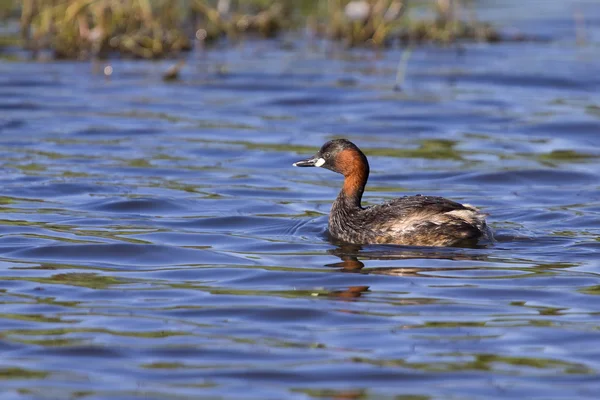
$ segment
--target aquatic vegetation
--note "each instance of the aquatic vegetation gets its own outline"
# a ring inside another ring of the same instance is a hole
[[[17,379],[41,379],[45,378],[50,375],[50,373],[42,371],[22,369],[22,368],[11,367],[0,369],[0,380]]]
[[[109,1],[87,0],[24,0],[21,10],[21,35],[29,49],[37,51],[51,48],[56,58],[88,58],[94,56],[104,57],[113,53],[139,58],[164,58],[192,49],[194,36],[200,42],[213,40],[223,35],[236,36],[243,32],[255,32],[266,37],[273,36],[281,26],[283,6],[277,1],[256,3],[252,13],[230,12],[229,7],[224,8],[220,0],[217,5],[212,5],[207,1],[162,0],[158,1],[142,0]]]
[[[67,1],[25,0],[22,7],[21,22],[21,34],[28,48],[37,51],[48,48],[52,49],[56,58],[87,58],[92,55],[105,55],[111,51],[115,51],[144,58],[151,58],[163,56],[190,48],[190,40],[179,28],[179,9],[170,1],[160,2],[154,9],[147,0],[119,2],[85,0]]]
[[[486,41],[496,41],[500,39],[499,35],[489,24],[481,23],[472,18],[465,21],[459,17],[459,10],[463,9],[458,0],[438,0],[428,4],[434,8],[434,20],[414,19],[410,17],[410,9],[406,1],[396,0],[365,0],[357,1],[329,0],[329,9],[326,23],[327,35],[331,38],[341,40],[351,46],[370,44],[377,46],[383,46],[395,40],[405,43],[432,42],[447,43],[462,39],[466,39]]]
[[[234,2],[227,0],[124,0],[120,1],[102,0],[24,0],[20,7],[21,38],[25,47],[35,52],[51,50],[55,58],[84,59],[95,57],[106,57],[111,54],[147,59],[171,57],[223,37],[238,40],[249,35],[265,38],[275,37],[284,30],[306,28],[315,35],[344,43],[349,46],[373,45],[383,46],[398,42],[409,44],[427,41],[447,43],[463,39],[493,41],[500,39],[498,33],[487,24],[479,23],[473,18],[466,20],[460,18],[462,7],[458,0],[438,0],[415,4],[400,0],[331,0],[320,2],[314,0],[295,2],[288,0],[250,0]],[[416,8],[430,10],[431,19],[413,19],[410,11]]]

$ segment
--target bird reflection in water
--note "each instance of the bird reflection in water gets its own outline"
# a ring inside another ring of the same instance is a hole
[[[395,260],[418,259],[433,259],[479,261],[487,261],[488,257],[482,254],[460,252],[455,248],[430,248],[426,249],[406,248],[386,248],[382,250],[375,249],[363,252],[363,246],[351,244],[342,244],[328,252],[340,258],[341,262],[326,264],[325,267],[336,268],[341,272],[384,275],[404,277],[412,276],[431,277],[431,272],[438,271],[453,271],[477,269],[477,267],[389,267],[365,268],[365,263],[358,259],[369,260]],[[344,290],[332,291],[328,293],[329,297],[349,299],[357,298],[369,290],[369,286],[351,286]]]

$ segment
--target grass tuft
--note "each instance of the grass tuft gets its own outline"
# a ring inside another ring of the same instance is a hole
[[[269,38],[276,37],[283,31],[306,28],[317,36],[341,42],[348,46],[362,46],[383,47],[398,43],[412,46],[423,42],[450,43],[461,40],[498,41],[502,38],[489,24],[479,23],[461,0],[437,0],[408,2],[408,0],[306,0],[302,1],[282,0],[26,0],[13,3],[9,0],[5,4],[12,4],[1,9],[3,14],[13,15],[17,9],[20,14],[20,36],[22,45],[35,53],[50,49],[56,59],[78,59],[105,58],[113,55],[149,59],[176,57],[182,52],[190,51],[198,44],[210,43],[224,37],[235,41],[250,36]],[[412,17],[417,9],[431,18],[418,20]]]

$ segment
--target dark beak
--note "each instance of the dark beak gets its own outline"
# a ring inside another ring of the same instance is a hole
[[[315,167],[317,162],[319,159],[320,158],[316,156],[309,159],[298,161],[293,164],[293,166],[298,167]]]

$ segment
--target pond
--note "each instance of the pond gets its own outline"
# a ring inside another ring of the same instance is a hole
[[[162,82],[161,75],[173,62],[112,61],[96,65],[79,62],[0,62],[0,267],[1,331],[0,392],[5,399],[35,399],[336,398],[470,399],[475,398],[595,398],[600,388],[600,46],[600,10],[592,1],[553,2],[540,13],[534,1],[525,9],[515,0],[501,5],[482,1],[480,15],[552,40],[539,42],[416,48],[409,56],[402,90],[394,90],[402,51],[343,50],[325,42],[306,40],[249,42],[191,54],[178,82]],[[335,245],[326,236],[327,215],[341,185],[341,176],[321,169],[292,168],[292,162],[311,155],[332,137],[346,137],[359,145],[370,159],[371,173],[364,200],[367,205],[408,194],[440,195],[478,206],[487,213],[497,242],[473,248],[436,248]],[[583,14],[585,43],[577,46],[573,9]]]

